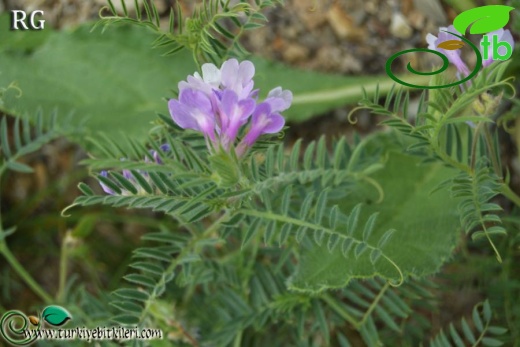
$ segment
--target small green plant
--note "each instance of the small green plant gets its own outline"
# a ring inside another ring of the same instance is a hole
[[[122,15],[118,14],[112,0],[108,0],[108,6],[100,11],[100,25],[107,25],[115,23],[131,23],[145,26],[156,32],[158,36],[154,43],[154,47],[168,47],[166,54],[173,54],[183,49],[189,49],[193,54],[194,60],[200,63],[208,61],[215,63],[222,61],[232,56],[246,56],[247,52],[238,40],[244,31],[256,29],[263,26],[267,22],[267,18],[260,12],[266,8],[273,7],[279,4],[283,4],[283,0],[256,0],[252,3],[245,1],[233,3],[228,0],[204,0],[195,10],[191,17],[185,18],[179,2],[170,11],[167,30],[161,27],[161,19],[154,2],[142,1],[135,0],[135,14],[128,11],[125,1],[121,1]],[[105,10],[109,11],[110,15],[104,15]],[[145,13],[141,13],[141,2]]]

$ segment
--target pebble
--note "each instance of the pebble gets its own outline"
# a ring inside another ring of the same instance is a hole
[[[293,4],[286,4],[286,8],[293,8],[296,15],[298,19],[302,22],[307,29],[312,31],[316,29],[324,23],[326,19],[324,12],[324,5],[322,1],[318,0],[293,0]]]
[[[438,0],[414,0],[414,7],[419,11],[426,17],[433,20],[437,25],[446,24],[447,18],[443,9],[441,5]]]
[[[413,30],[407,22],[406,18],[399,12],[393,12],[390,28],[390,31],[392,35],[398,38],[403,39],[407,39],[411,37]]]
[[[424,28],[426,20],[425,16],[419,11],[417,10],[411,10],[408,16],[407,17],[410,24],[413,28],[417,30],[421,30]]]
[[[350,41],[361,42],[365,38],[366,34],[364,30],[360,27],[355,24],[353,19],[343,10],[339,4],[335,3],[331,7],[327,13],[327,18],[329,22],[337,37],[341,39],[346,39]]]
[[[309,49],[306,47],[302,45],[295,43],[289,43],[285,48],[282,53],[283,57],[287,62],[294,63],[302,61],[306,59],[309,55]]]

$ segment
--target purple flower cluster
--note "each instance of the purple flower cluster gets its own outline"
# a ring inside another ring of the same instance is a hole
[[[465,76],[469,75],[469,69],[462,59],[460,50],[447,50],[437,47],[442,43],[449,40],[456,40],[461,41],[459,38],[444,31],[448,31],[461,35],[452,24],[448,27],[440,27],[438,36],[435,36],[429,32],[426,38],[429,49],[435,50],[445,55],[448,59],[457,69],[459,74]],[[491,41],[491,38],[495,35],[497,35],[499,41],[507,41],[514,49],[514,40],[509,30],[500,29],[486,34],[487,40]],[[482,50],[483,44],[480,45],[481,54],[489,58],[483,61],[484,68],[493,63],[493,58],[492,47],[489,45],[487,49],[489,50],[486,54]],[[499,53],[503,55],[504,46],[499,48]],[[483,36],[481,43],[486,39]]]
[[[469,75],[469,70],[467,66],[463,61],[461,57],[461,50],[447,50],[437,47],[442,43],[449,40],[454,40],[461,41],[459,38],[444,31],[447,31],[455,33],[460,35],[460,33],[455,29],[453,25],[448,26],[450,27],[440,27],[439,32],[438,37],[437,37],[430,33],[426,36],[426,40],[428,44],[428,49],[435,50],[443,54],[448,58],[449,62],[453,64],[457,69],[460,73],[466,76]]]
[[[164,164],[160,156],[167,152],[171,150],[170,145],[168,144],[164,144],[159,147],[162,153],[161,154],[154,150],[150,150],[149,152],[151,156],[154,160],[156,164]],[[122,172],[123,177],[134,184],[137,188],[139,186],[132,174],[129,170],[124,169]],[[104,192],[111,195],[115,194],[114,190],[102,182],[100,181],[100,185]],[[104,170],[100,172],[100,175],[104,177],[108,177],[108,171]],[[139,172],[147,179],[149,178],[149,174],[143,170]],[[121,195],[126,195],[128,194],[124,189]],[[145,163],[150,161],[148,157],[145,157]],[[121,159],[122,162],[126,159]]]
[[[255,71],[254,65],[249,61],[244,61],[240,63],[235,59],[231,59],[224,62],[220,69],[210,63],[202,65],[202,76],[196,72],[186,80],[179,83],[179,98],[170,100],[168,104],[171,117],[181,128],[199,131],[209,140],[210,149],[221,148],[226,151],[230,151],[237,139],[241,128],[246,128],[245,135],[236,148],[237,155],[241,155],[263,134],[277,133],[283,128],[285,121],[280,113],[288,108],[292,101],[292,93],[279,87],[270,91],[266,99],[262,103],[257,100],[258,90],[253,89],[254,85],[253,78]]]

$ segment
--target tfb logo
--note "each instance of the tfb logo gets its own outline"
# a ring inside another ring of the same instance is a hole
[[[45,11],[38,10],[31,12],[27,22],[27,12],[20,10],[11,10],[11,30],[40,30],[44,29],[45,20],[40,19],[36,24],[35,21],[35,16],[43,16]]]

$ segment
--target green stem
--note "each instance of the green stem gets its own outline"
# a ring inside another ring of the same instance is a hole
[[[183,249],[175,259],[173,259],[167,268],[164,272],[165,274],[169,274],[174,272],[176,268],[185,255],[193,251],[193,250],[199,241],[207,238],[218,229],[222,222],[226,221],[230,216],[230,211],[226,211],[223,215],[219,217],[216,221],[199,236],[195,235],[191,241]],[[154,302],[155,296],[151,296],[146,302],[145,306],[142,312],[141,312],[139,320],[142,321],[146,316],[151,308],[151,304]],[[155,287],[167,285],[166,284],[165,276],[162,277]],[[185,300],[190,300],[191,294],[189,289],[184,297]]]
[[[342,307],[338,305],[335,299],[328,294],[322,294],[321,299],[327,303],[338,315],[347,321],[354,327],[357,329],[360,327],[360,322],[356,320],[353,316]]]
[[[370,306],[363,316],[363,317],[359,324],[360,326],[364,324],[366,320],[371,314],[372,312],[378,304],[381,299],[390,285],[387,281],[376,297],[372,302]]]
[[[50,304],[52,300],[51,296],[38,284],[18,261],[9,249],[5,241],[4,230],[2,226],[2,216],[0,210],[0,254],[2,254],[14,270],[22,279],[46,304]],[[5,164],[0,166],[0,187],[1,185],[1,178],[6,169]]]
[[[484,126],[484,122],[480,122],[476,127],[472,143],[471,150],[471,157],[470,166],[472,170],[474,170],[476,165],[477,155],[477,144],[478,146],[480,132]]]
[[[58,303],[64,303],[64,294],[66,281],[67,271],[67,267],[68,253],[67,251],[69,234],[67,233],[65,237],[62,242],[60,255],[60,259],[59,282],[59,288],[56,297]]]
[[[510,200],[512,202],[517,206],[520,207],[520,197],[514,192],[511,189],[506,183],[503,183],[500,188],[500,193]]]
[[[240,330],[236,336],[233,344],[234,347],[240,347],[241,345],[243,330]]]
[[[37,283],[25,269],[17,260],[11,252],[3,239],[0,243],[0,253],[2,254],[13,269],[32,290],[36,294],[47,304],[51,304],[53,300],[51,296]]]
[[[472,175],[473,171],[471,167],[460,162],[450,157],[447,153],[440,149],[440,147],[435,141],[430,141],[434,152],[446,163],[454,167],[455,168]],[[520,197],[514,192],[510,188],[507,183],[502,183],[500,189],[500,193],[507,198],[517,206],[520,207]],[[474,150],[472,150],[472,155],[473,157]],[[478,135],[474,136],[477,137]]]

